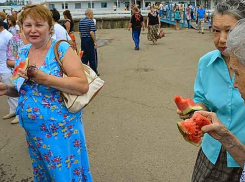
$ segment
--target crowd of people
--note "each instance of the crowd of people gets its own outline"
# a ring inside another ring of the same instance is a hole
[[[65,107],[61,92],[79,95],[88,92],[88,83],[81,63],[88,64],[98,75],[97,66],[97,50],[96,29],[93,11],[89,9],[85,11],[85,18],[80,19],[79,28],[81,40],[81,48],[84,52],[81,58],[75,53],[74,49],[78,51],[74,34],[74,22],[69,10],[64,11],[64,25],[59,25],[60,14],[56,9],[50,10],[42,5],[28,5],[20,12],[6,17],[5,13],[0,11],[0,95],[8,95],[9,113],[3,119],[15,117],[12,123],[19,123],[24,128],[33,168],[34,181],[83,181],[92,182],[92,176],[89,169],[89,164],[82,119],[82,111],[72,113]],[[197,157],[192,176],[192,182],[207,182],[211,181],[228,182],[245,182],[245,136],[245,108],[244,104],[245,94],[245,61],[244,57],[245,35],[245,3],[238,0],[228,0],[217,4],[211,18],[213,40],[216,50],[209,52],[200,58],[194,85],[194,101],[204,109],[198,112],[211,120],[212,124],[201,128],[205,133],[202,144]],[[158,33],[161,25],[160,17],[165,11],[161,8],[159,13],[155,11],[156,7],[152,6],[147,18],[148,40],[154,43],[163,35]],[[132,29],[132,35],[135,45],[135,50],[139,50],[140,37],[141,29],[145,29],[143,18],[137,7],[132,7],[133,14],[130,21],[128,29]],[[31,80],[26,70],[21,68],[18,69],[18,77],[11,83],[12,69],[27,61],[33,67]],[[54,48],[56,41],[65,39],[70,43],[62,42],[58,49],[58,55],[68,76],[63,78],[61,69],[55,58]],[[203,30],[201,25],[206,18],[204,9],[201,5],[196,13],[202,34]],[[175,20],[180,19],[183,15],[183,7],[175,6]],[[177,109],[177,114],[183,119],[191,118],[191,114],[184,115]],[[189,21],[193,19],[191,7],[186,7]]]

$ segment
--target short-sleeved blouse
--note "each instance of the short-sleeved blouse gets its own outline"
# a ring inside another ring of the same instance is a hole
[[[40,127],[42,125],[47,127],[53,122],[61,126],[72,120],[76,118],[80,119],[81,111],[74,113],[70,113],[67,109],[60,94],[60,91],[54,88],[44,85],[25,80],[23,84],[22,83],[24,78],[20,77],[13,81],[15,86],[19,92],[19,101],[16,111],[17,115],[19,115],[20,124],[26,128]],[[62,77],[62,73],[58,64],[55,58],[54,49],[55,40],[52,40],[52,44],[47,54],[44,62],[39,69],[45,73],[51,75]],[[28,59],[28,54],[31,46],[30,44],[23,47],[19,52],[19,58],[17,59],[15,64],[16,66],[27,59]],[[58,53],[61,60],[70,46],[67,42],[62,42],[59,46]]]

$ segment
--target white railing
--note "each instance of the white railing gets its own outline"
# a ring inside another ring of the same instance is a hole
[[[130,17],[131,15],[131,11],[119,10],[115,11],[111,10],[103,10],[97,9],[99,10],[93,9],[95,19],[96,18],[113,18]],[[84,18],[85,16],[85,10],[87,9],[77,10],[71,11],[72,17],[75,19]],[[149,10],[142,10],[141,13],[143,16],[147,16],[149,12]],[[61,16],[63,13],[63,11],[60,11]],[[61,19],[63,18],[62,16]]]

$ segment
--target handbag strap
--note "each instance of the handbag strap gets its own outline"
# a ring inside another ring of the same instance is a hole
[[[61,42],[67,42],[70,46],[70,43],[66,40],[60,40],[56,42],[54,46],[54,52],[56,60],[58,63],[63,73],[66,74],[66,72],[63,66],[62,62],[59,58],[58,49]]]
[[[60,40],[56,42],[54,46],[54,52],[56,60],[57,61],[59,65],[61,70],[62,70],[63,73],[67,75],[62,63],[62,62],[59,58],[58,52],[58,48],[61,42],[67,42],[70,46],[70,43],[66,40]],[[89,67],[83,66],[84,71],[88,73],[89,75],[90,71],[88,68]],[[80,51],[80,55],[81,53],[80,58],[81,56],[83,51]],[[75,51],[71,45],[70,47]]]

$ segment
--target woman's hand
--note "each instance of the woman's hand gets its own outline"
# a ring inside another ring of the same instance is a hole
[[[8,85],[4,84],[5,83],[0,82],[0,96],[6,95],[8,90]]]
[[[29,79],[37,83],[43,83],[43,82],[46,78],[48,75],[37,68],[38,67],[33,66],[29,66],[26,70],[24,70],[20,68],[18,73],[20,77],[22,77],[27,80]]]
[[[212,124],[204,126],[201,128],[203,132],[207,133],[217,140],[221,141],[223,137],[224,137],[228,135],[229,131],[225,125],[221,123],[221,122],[215,113],[211,112],[203,111],[196,111],[200,114],[209,119],[212,123]]]
[[[19,68],[18,70],[18,74],[19,76],[25,78],[23,79],[28,79],[27,75],[27,71],[23,69]]]

